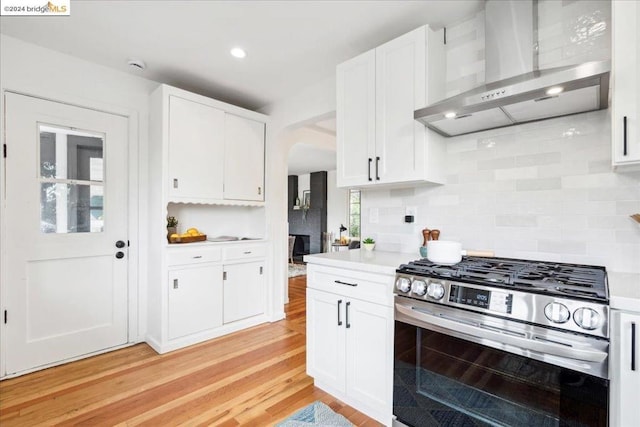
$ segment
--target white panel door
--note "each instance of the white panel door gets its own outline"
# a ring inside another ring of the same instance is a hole
[[[6,162],[6,204],[5,227],[8,252],[4,255],[6,308],[8,320],[5,326],[6,338],[6,374],[20,373],[128,343],[127,274],[128,120],[124,117],[7,92],[5,106],[7,155]]]
[[[307,373],[316,380],[344,393],[346,389],[344,353],[345,349],[345,325],[344,310],[346,298],[338,295],[307,288]]]
[[[173,339],[214,328],[222,325],[223,304],[222,299],[222,266],[210,265],[189,267],[169,271],[169,291],[168,338]]]
[[[393,308],[352,299],[347,303],[345,316],[346,326],[346,358],[347,394],[361,402],[365,402],[380,413],[391,416],[392,382],[391,373],[393,369],[392,358],[393,354],[392,341],[394,324],[393,319]]]
[[[375,52],[371,50],[337,66],[337,98],[336,102],[337,146],[337,187],[361,186],[375,183],[374,169],[375,157],[375,70]]]
[[[414,109],[424,106],[426,99],[426,27],[421,27],[376,48],[376,157],[375,174],[380,182],[400,182],[419,179],[423,172],[424,144],[426,133],[425,126],[414,119]]]
[[[260,122],[226,113],[225,118],[225,154],[224,177],[224,199],[260,201],[264,201],[264,162],[265,124]]]
[[[263,262],[252,262],[250,263],[233,264],[224,266],[224,324],[265,313],[265,298]]]
[[[638,419],[640,415],[638,407],[638,396],[640,396],[640,314],[612,310],[611,360],[609,370],[611,374],[611,407],[610,411],[611,425],[624,427],[638,425]]]
[[[224,112],[206,105],[176,97],[170,95],[169,102],[169,199],[173,201],[180,201],[186,199],[223,199],[224,135]]]

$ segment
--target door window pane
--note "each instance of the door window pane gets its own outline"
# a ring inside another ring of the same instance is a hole
[[[104,228],[104,165],[103,161],[104,135],[84,131],[39,124],[39,164],[41,187],[41,219],[40,228],[42,233],[59,233],[102,232]]]

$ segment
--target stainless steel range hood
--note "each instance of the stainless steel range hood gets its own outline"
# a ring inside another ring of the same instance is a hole
[[[537,70],[537,51],[534,47],[537,36],[537,2],[514,0],[487,0],[485,12],[486,68],[487,84],[415,111],[414,118],[444,136],[453,136],[550,118],[608,108],[610,61],[588,62],[579,65]]]

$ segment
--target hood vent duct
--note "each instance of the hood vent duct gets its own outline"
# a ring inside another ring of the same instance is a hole
[[[608,108],[610,61],[596,61],[577,65],[538,70],[537,57],[537,1],[509,0],[487,0],[485,11],[485,76],[488,83],[469,91],[444,100],[415,111],[414,117],[431,129],[445,136],[454,136],[550,118]]]

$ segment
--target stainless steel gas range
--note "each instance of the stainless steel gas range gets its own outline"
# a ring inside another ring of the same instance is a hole
[[[499,258],[466,257],[454,266],[437,265],[424,259],[400,266],[397,270],[395,285],[394,412],[396,425],[421,426],[606,426],[608,422],[608,386],[609,313],[607,275],[603,267]]]

